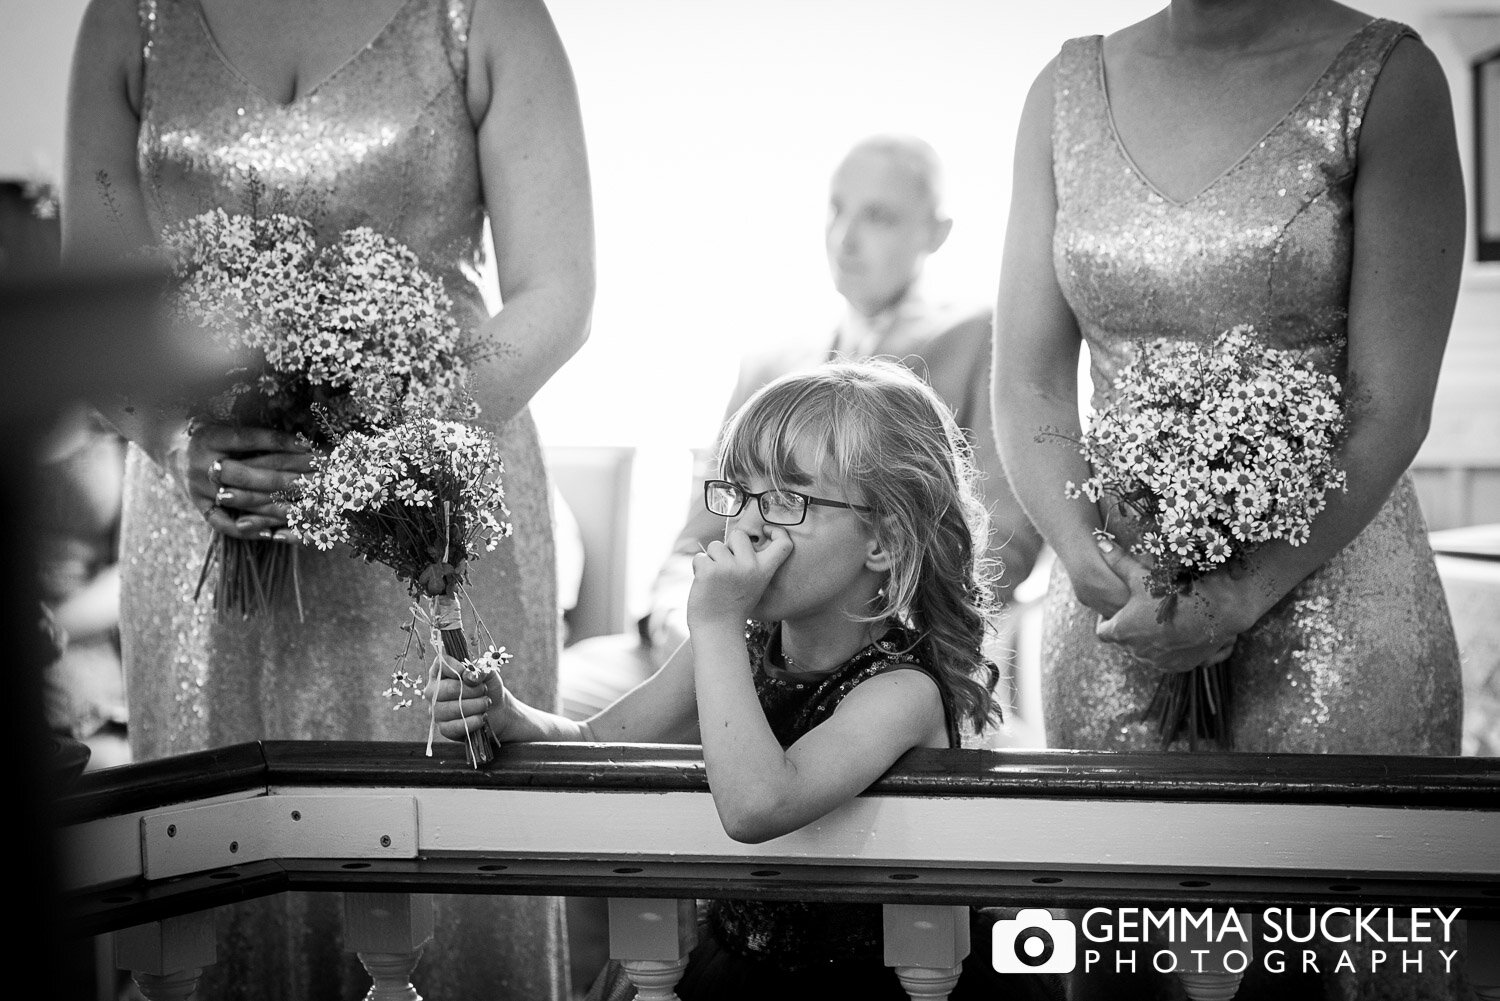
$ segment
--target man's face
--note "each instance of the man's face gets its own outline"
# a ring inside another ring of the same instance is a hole
[[[842,163],[832,178],[825,236],[827,255],[835,288],[857,311],[870,316],[892,305],[918,277],[927,256],[941,243],[946,231],[936,218],[928,190],[913,170],[895,157],[876,151],[856,151]]]

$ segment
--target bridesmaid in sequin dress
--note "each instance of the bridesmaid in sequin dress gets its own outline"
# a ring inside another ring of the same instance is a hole
[[[1058,556],[1046,600],[1042,658],[1045,727],[1051,747],[1155,751],[1159,738],[1142,714],[1162,673],[1227,657],[1232,684],[1231,741],[1237,751],[1448,754],[1459,752],[1461,690],[1456,641],[1407,468],[1424,437],[1465,253],[1462,184],[1446,81],[1436,59],[1409,28],[1323,0],[1176,0],[1157,15],[1111,35],[1071,39],[1039,76],[1027,99],[1017,139],[1014,188],[997,315],[995,410],[1005,462],[1025,506]],[[1104,553],[1091,533],[1105,524],[1127,542],[1134,531],[1109,504],[1064,501],[1063,484],[1088,476],[1080,455],[1042,430],[1078,437],[1077,372],[1080,345],[1087,345],[1094,406],[1106,402],[1133,341],[1154,336],[1207,342],[1229,326],[1251,323],[1270,346],[1291,350],[1352,386],[1352,430],[1340,458],[1350,483],[1315,523],[1309,544],[1263,548],[1243,576],[1211,574],[1163,625],[1134,560],[1119,545]],[[1442,978],[1394,976],[1359,996],[1448,996]]]
[[[312,211],[322,237],[367,224],[409,246],[444,283],[458,315],[490,353],[470,379],[486,424],[498,434],[514,536],[473,565],[471,591],[483,622],[516,656],[507,681],[545,706],[555,699],[558,620],[547,477],[527,401],[585,339],[593,294],[592,222],[585,152],[575,89],[565,53],[542,0],[273,0],[252,4],[215,0],[93,0],[81,30],[71,89],[65,239],[73,260],[146,240],[163,227],[211,208],[245,212],[251,178]],[[427,720],[421,711],[392,712],[381,671],[404,647],[409,598],[390,570],[333,553],[300,552],[304,616],[220,622],[193,594],[210,530],[249,536],[281,525],[279,509],[256,504],[306,460],[273,437],[243,437],[223,427],[190,436],[169,417],[138,412],[117,415],[131,447],[124,505],[122,615],[133,755],[140,760],[257,739],[425,740]],[[437,932],[415,974],[427,997],[562,999],[568,995],[560,900],[465,895],[439,899]],[[207,971],[200,997],[346,999],[364,994],[371,979],[342,947],[338,894],[290,894],[225,909],[218,963]],[[238,521],[214,505],[209,463],[255,439],[274,453],[259,465],[226,462],[222,481],[237,494],[222,507],[252,511]],[[490,316],[480,286],[486,217],[492,225],[502,311]],[[96,178],[109,178],[107,200]]]

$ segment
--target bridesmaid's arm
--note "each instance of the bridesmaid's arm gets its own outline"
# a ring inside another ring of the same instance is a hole
[[[498,350],[475,374],[479,398],[489,401],[487,413],[508,421],[587,340],[595,289],[593,220],[587,159],[577,94],[569,62],[545,5],[539,0],[478,0],[470,31],[469,104],[477,129],[482,184],[496,252],[503,309],[482,327],[485,343]]]
[[[139,182],[136,155],[142,73],[141,30],[133,0],[92,0],[84,13],[73,56],[68,97],[64,172],[61,205],[62,255],[67,266],[105,269],[115,266],[152,239]],[[155,462],[164,465],[170,450],[185,443],[185,423],[148,408],[131,408],[122,400],[100,400],[95,403],[121,434],[140,445]]]
[[[74,51],[69,85],[61,220],[64,258],[69,264],[108,265],[148,242],[151,236],[140,188],[136,156],[142,74],[141,31],[133,0],[92,0],[84,13]]]
[[[1051,147],[1055,61],[1036,78],[1023,108],[1015,149],[1013,187],[996,312],[992,393],[996,434],[1008,478],[1024,510],[1067,569],[1079,601],[1103,615],[1111,614],[1127,602],[1127,588],[1100,556],[1091,532],[1101,524],[1095,506],[1084,500],[1065,500],[1064,483],[1086,480],[1090,470],[1069,439],[1081,438],[1077,388],[1081,338],[1075,319],[1058,286],[1051,255],[1056,206]]]
[[[1310,541],[1296,548],[1280,541],[1266,545],[1251,558],[1248,573],[1236,580],[1224,571],[1205,578],[1194,601],[1182,602],[1170,628],[1158,626],[1144,601],[1101,627],[1101,637],[1120,640],[1138,651],[1193,639],[1194,631],[1244,631],[1311,573],[1343,549],[1373,519],[1416,454],[1427,433],[1439,371],[1455,305],[1464,251],[1464,194],[1447,81],[1434,55],[1416,39],[1406,38],[1394,48],[1368,104],[1357,151],[1358,173],[1354,191],[1354,238],[1348,333],[1350,432],[1338,461],[1348,478],[1348,492],[1331,494],[1327,509],[1314,521]]]

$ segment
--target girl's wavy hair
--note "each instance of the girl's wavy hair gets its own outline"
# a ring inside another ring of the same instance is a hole
[[[995,569],[987,558],[988,514],[978,492],[971,447],[950,410],[923,380],[895,361],[873,359],[856,362],[838,362],[781,377],[759,390],[726,424],[717,449],[723,476],[741,481],[757,474],[773,481],[822,471],[843,487],[847,498],[873,508],[873,513],[853,512],[869,524],[890,558],[889,578],[866,621],[899,620],[915,634],[915,652],[937,677],[951,718],[981,731],[1000,717],[994,690],[999,671],[981,653],[993,603],[990,583]],[[794,457],[799,445],[826,457],[823,470],[801,470]]]

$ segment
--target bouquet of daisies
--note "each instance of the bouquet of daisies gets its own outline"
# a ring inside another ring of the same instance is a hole
[[[411,417],[380,431],[343,433],[329,453],[313,458],[314,471],[303,478],[303,487],[289,502],[288,525],[299,539],[323,551],[343,543],[362,559],[391,567],[413,597],[410,634],[420,644],[424,625],[434,654],[426,682],[437,681],[442,668],[440,651],[464,664],[464,678],[472,683],[507,664],[510,654],[494,644],[478,615],[474,616],[484,651],[476,658],[465,633],[463,604],[469,604],[466,589],[468,565],[511,534],[501,477],[503,465],[488,434],[469,424],[430,417]],[[404,670],[396,671],[388,693],[407,706],[422,683]],[[487,728],[467,745],[475,767],[492,759],[492,742]]]
[[[228,374],[222,392],[189,404],[190,419],[303,433],[317,447],[330,445],[330,435],[386,426],[408,409],[462,413],[461,387],[465,364],[471,361],[441,281],[424,270],[414,252],[367,227],[345,230],[334,242],[320,247],[311,222],[293,214],[253,211],[234,215],[215,208],[165,230],[159,247],[171,269],[170,309],[175,318],[208,331],[241,364]],[[251,615],[276,609],[290,584],[294,593],[296,547],[216,535],[204,562],[199,591],[216,561],[220,568],[213,604],[221,614]]]
[[[1346,477],[1335,461],[1347,427],[1338,379],[1316,370],[1296,353],[1265,347],[1255,339],[1253,328],[1241,325],[1222,333],[1211,345],[1162,340],[1142,343],[1114,381],[1116,392],[1109,407],[1089,415],[1080,448],[1093,473],[1081,484],[1066,484],[1068,497],[1111,498],[1141,529],[1136,550],[1150,565],[1148,588],[1160,600],[1159,621],[1169,621],[1180,595],[1191,593],[1195,580],[1246,556],[1271,539],[1303,544],[1330,491],[1344,489]],[[1163,676],[1146,714],[1156,721],[1164,748],[1186,731],[1194,750],[1200,738],[1227,746],[1228,682],[1223,663]]]

